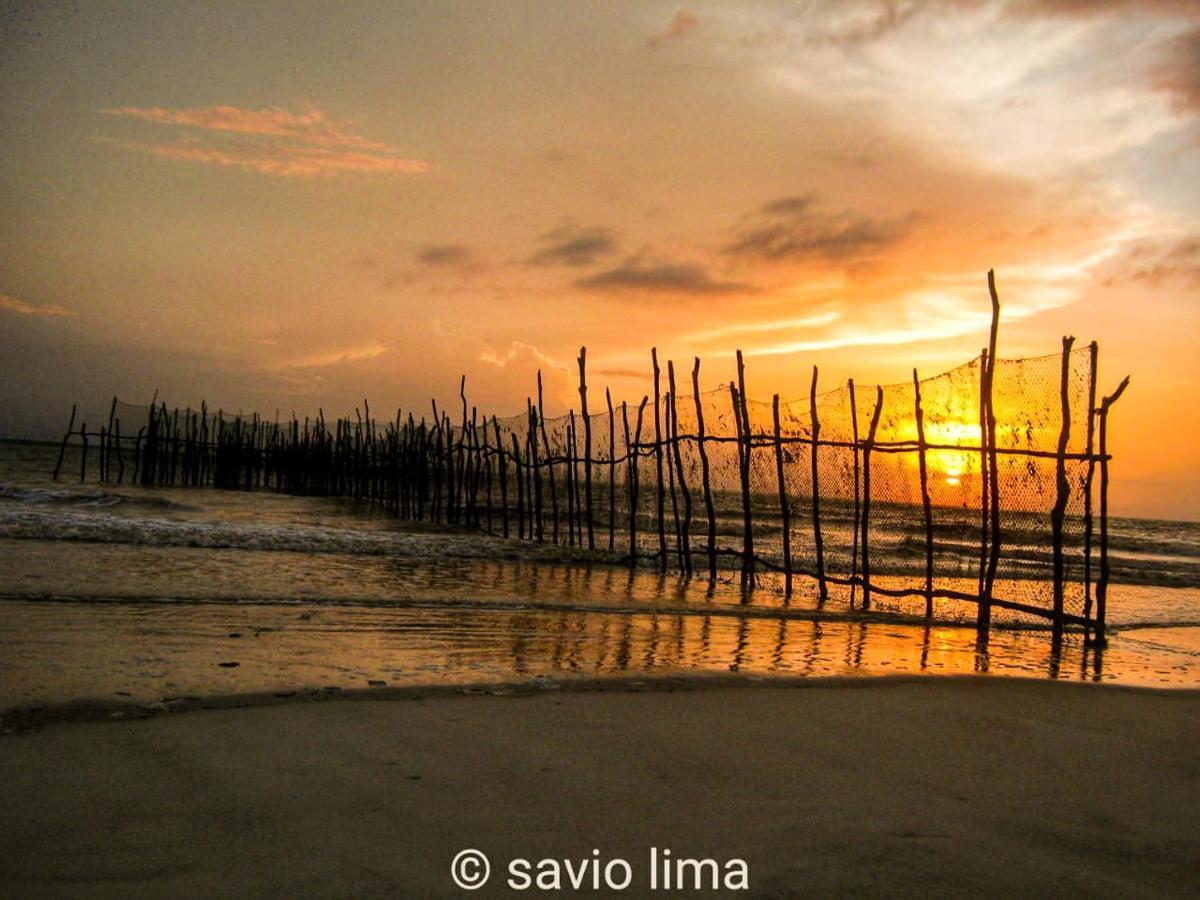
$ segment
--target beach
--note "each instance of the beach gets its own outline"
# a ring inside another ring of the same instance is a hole
[[[1140,897],[1193,896],[1200,888],[1200,730],[1200,693],[966,677],[935,679],[816,679],[766,683],[676,680],[573,683],[557,689],[507,688],[410,691],[383,699],[360,693],[325,702],[283,701],[126,721],[60,723],[0,739],[3,769],[25,775],[0,782],[0,866],[4,895],[25,897],[292,896],[349,897],[464,896],[450,879],[450,861],[462,849],[477,848],[491,859],[491,879],[476,897],[548,892],[508,888],[509,866],[514,859],[627,860],[633,877],[625,891],[587,890],[593,895],[651,896],[650,849],[727,865],[736,857],[747,865],[749,891],[685,891],[704,895],[803,896],[1031,895]]]

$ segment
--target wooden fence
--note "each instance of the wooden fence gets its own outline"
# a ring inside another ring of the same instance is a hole
[[[72,413],[54,475],[59,478],[69,445],[79,439],[79,475],[147,487],[206,487],[342,497],[379,505],[397,517],[485,531],[498,537],[563,545],[587,556],[712,579],[734,571],[749,588],[767,571],[791,599],[800,580],[818,605],[837,597],[864,611],[885,604],[932,618],[973,609],[975,623],[986,632],[997,609],[1016,619],[1049,622],[1055,640],[1070,626],[1103,644],[1108,586],[1108,415],[1129,381],[1096,403],[1097,345],[1077,349],[1069,336],[1053,357],[1001,361],[996,352],[1000,304],[989,272],[992,318],[988,345],[975,360],[939,377],[865,390],[850,382],[822,394],[814,366],[808,396],[791,402],[748,400],[745,361],[738,351],[736,382],[702,393],[700,359],[692,361],[689,396],[680,394],[674,362],[666,363],[665,391],[657,351],[651,350],[653,392],[633,407],[604,393],[605,411],[590,412],[585,347],[578,356],[579,414],[547,419],[541,377],[523,415],[502,419],[482,415],[469,404],[463,379],[457,422],[434,402],[426,415],[400,411],[386,422],[373,418],[367,404],[351,418],[278,421],[200,408],[128,407],[114,399],[104,426],[92,431]]]

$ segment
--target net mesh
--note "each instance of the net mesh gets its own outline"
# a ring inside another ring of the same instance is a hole
[[[1093,448],[1095,345],[1038,358],[994,361],[990,396],[995,425],[991,456],[985,402],[989,372],[985,357],[923,380],[880,386],[847,384],[786,402],[742,399],[735,385],[607,407],[585,419],[577,413],[542,420],[532,402],[521,416],[430,420],[412,417],[266,420],[254,415],[116,403],[120,441],[109,430],[108,451],[133,455],[130,477],[143,484],[207,485],[346,495],[381,503],[400,515],[478,526],[496,533],[585,548],[631,561],[699,572],[711,569],[793,573],[808,578],[802,590],[856,595],[872,589],[877,605],[917,610],[936,596],[939,612],[961,616],[986,593],[1017,618],[1049,615],[1060,590],[1064,614],[1086,620],[1091,614],[1091,490],[1098,457]],[[1061,547],[1062,578],[1055,579],[1055,546]],[[996,485],[988,483],[994,456]]]

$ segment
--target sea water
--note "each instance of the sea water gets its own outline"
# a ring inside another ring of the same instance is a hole
[[[1109,527],[1114,576],[1108,599],[1109,644],[1101,652],[1073,632],[1056,648],[1046,630],[1021,621],[993,628],[986,642],[977,637],[969,611],[941,603],[933,623],[910,617],[911,606],[880,599],[870,613],[853,612],[843,591],[820,603],[810,580],[798,578],[796,596],[785,599],[777,576],[765,576],[749,591],[735,572],[722,572],[716,583],[591,559],[567,548],[400,520],[353,501],[242,491],[156,488],[51,479],[57,448],[0,443],[0,710],[88,698],[159,702],[182,696],[430,684],[499,684],[581,677],[740,673],[748,677],[982,673],[1163,686],[1200,687],[1200,524],[1114,518]]]

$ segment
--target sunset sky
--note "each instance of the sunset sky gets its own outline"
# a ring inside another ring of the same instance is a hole
[[[540,366],[555,410],[573,402],[575,354],[586,343],[592,382],[632,401],[648,390],[649,346],[681,362],[702,355],[707,387],[731,376],[734,349],[746,352],[751,395],[804,395],[814,362],[828,388],[851,376],[862,384],[935,374],[976,355],[987,340],[986,270],[995,267],[1006,314],[999,352],[1007,357],[1057,352],[1063,334],[1101,341],[1100,391],[1132,374],[1133,385],[1113,415],[1116,513],[1200,519],[1200,360],[1200,3],[1067,1],[580,3],[539,3],[0,3],[0,437],[57,437],[75,400],[96,410],[114,393],[131,402],[199,403],[272,413],[347,412],[366,395],[375,409],[417,408],[456,397],[460,372],[480,409],[505,414],[522,409]]]

